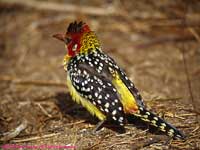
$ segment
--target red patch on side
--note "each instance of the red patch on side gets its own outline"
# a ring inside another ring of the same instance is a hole
[[[125,113],[130,114],[137,113],[138,111],[138,106],[131,106],[133,107],[128,106],[130,107],[125,107],[124,110]]]

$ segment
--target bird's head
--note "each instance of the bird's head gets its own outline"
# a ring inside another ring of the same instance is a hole
[[[68,52],[67,53],[68,57],[73,57],[80,54],[86,54],[91,51],[95,51],[95,49],[100,47],[99,41],[98,40],[95,34],[90,29],[88,25],[82,22],[77,23],[76,21],[71,23],[70,23],[67,29],[67,32],[63,34],[61,33],[55,34],[52,36],[64,42]]]

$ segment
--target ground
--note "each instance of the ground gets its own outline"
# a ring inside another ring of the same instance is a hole
[[[161,2],[155,1],[111,1],[107,0],[99,1],[70,1],[64,2],[60,0],[55,1],[40,1],[32,0],[24,2],[21,0],[0,1],[0,34],[1,38],[0,43],[0,118],[0,144],[37,145],[74,145],[78,149],[191,149],[199,149],[200,143],[200,131],[199,116],[200,104],[199,100],[200,96],[200,49],[199,47],[200,39],[199,35],[200,17],[199,9],[200,5],[199,1],[169,1],[165,0]],[[130,78],[135,84],[140,91],[148,108],[163,117],[187,135],[187,140],[170,140],[166,145],[167,137],[164,135],[159,135],[155,132],[150,132],[148,126],[145,126],[141,129],[137,124],[126,124],[126,134],[119,134],[107,126],[95,135],[90,134],[90,132],[98,121],[94,118],[81,107],[73,102],[65,85],[66,79],[66,74],[62,66],[62,61],[66,51],[63,44],[52,37],[53,34],[60,32],[65,32],[68,24],[75,20],[82,20],[86,22],[90,25],[91,29],[95,31],[102,44],[102,49],[116,60],[121,67],[125,69]],[[45,2],[47,5],[41,5]]]

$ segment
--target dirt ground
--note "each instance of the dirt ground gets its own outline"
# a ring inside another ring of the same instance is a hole
[[[195,0],[189,1],[178,0],[172,1],[165,0],[161,1],[149,1],[145,0],[135,1],[89,0],[75,1],[69,0],[65,2],[61,0],[53,1],[31,0],[27,1],[17,0],[0,0],[0,69],[0,145],[8,144],[29,145],[73,145],[78,149],[96,149],[100,150],[107,149],[159,149],[188,149],[199,149],[200,145],[200,126],[199,122],[200,106],[200,13],[200,2]],[[84,109],[73,102],[65,85],[66,79],[66,74],[62,66],[62,61],[66,51],[63,44],[52,37],[53,34],[60,32],[65,32],[68,24],[75,20],[82,20],[88,24],[97,34],[102,44],[102,49],[116,60],[121,67],[124,68],[131,79],[140,91],[148,108],[163,117],[187,135],[187,140],[170,140],[166,145],[167,137],[164,135],[160,135],[155,132],[150,132],[148,125],[141,128],[135,124],[126,124],[126,134],[119,134],[108,127],[103,128],[100,132],[95,135],[90,134],[90,132],[98,121],[93,117]]]

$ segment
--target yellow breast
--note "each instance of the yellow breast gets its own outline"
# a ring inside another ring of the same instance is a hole
[[[68,74],[67,79],[67,85],[69,89],[71,95],[74,101],[86,108],[91,114],[95,116],[100,120],[105,120],[106,118],[106,116],[94,105],[88,100],[84,98],[81,96],[80,95],[73,86],[69,76]]]

